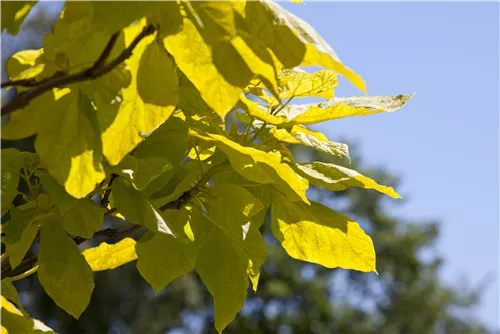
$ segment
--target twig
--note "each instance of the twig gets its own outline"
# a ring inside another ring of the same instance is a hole
[[[106,190],[100,203],[102,207],[107,208],[107,207],[109,203],[109,199],[111,192],[111,188],[113,181],[119,176],[116,174],[111,174],[110,180],[107,187],[108,187]]]
[[[6,115],[18,109],[26,107],[33,99],[46,92],[54,88],[62,87],[77,82],[81,82],[95,79],[109,72],[131,56],[134,48],[144,38],[152,34],[155,30],[154,25],[147,25],[142,31],[119,56],[107,64],[104,64],[118,38],[119,33],[113,34],[105,48],[92,67],[71,75],[64,75],[56,74],[49,78],[41,81],[33,87],[19,94],[13,99],[1,108],[1,116]],[[12,82],[2,84],[2,88],[6,85],[13,85]]]

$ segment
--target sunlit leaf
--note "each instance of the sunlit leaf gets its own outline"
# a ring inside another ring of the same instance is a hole
[[[83,255],[79,252],[75,243],[69,238],[55,221],[45,221],[41,228],[41,234],[40,249],[38,255],[39,264],[38,275],[41,284],[44,289],[57,305],[74,317],[78,319],[89,303],[94,286],[93,274]]]
[[[300,144],[311,147],[323,152],[341,157],[349,157],[348,145],[329,141],[327,137],[323,133],[312,131],[302,126],[294,125],[291,130],[272,128],[269,132],[278,140],[290,144]]]
[[[294,203],[276,194],[273,198],[272,211],[272,228],[274,234],[289,255],[296,259],[319,264],[328,268],[340,267],[346,269],[352,269],[366,272],[375,271],[375,252],[371,238],[360,228],[358,224],[347,217],[332,210],[321,204],[314,202],[309,206],[304,203]]]
[[[413,95],[408,96],[402,95],[396,96],[367,96],[355,97],[335,98],[316,104],[290,105],[284,108],[283,112],[288,118],[292,124],[312,124],[334,119],[355,116],[369,115],[384,112],[391,112],[402,108],[405,104]]]
[[[96,247],[90,248],[82,252],[85,259],[92,269],[92,271],[102,271],[116,268],[122,265],[135,260],[137,257],[135,249],[136,241],[130,238],[125,238],[114,244],[110,244],[103,242]]]
[[[268,124],[278,125],[287,123],[289,121],[284,117],[271,115],[271,114],[258,104],[256,102],[246,99],[243,95],[240,98],[240,104],[245,111],[252,117],[263,121]]]
[[[394,198],[401,198],[401,196],[391,187],[380,185],[371,179],[358,173],[357,171],[333,164],[320,162],[314,162],[310,163],[304,163],[296,164],[297,169],[300,174],[308,179],[313,185],[322,186],[333,191],[341,191],[351,187],[359,187],[369,189],[373,189]]]
[[[331,70],[321,70],[317,72],[309,73],[299,68],[295,68],[291,69],[285,69],[281,71],[279,75],[280,87],[280,98],[301,97],[309,97],[316,96],[314,97],[333,98],[334,94],[333,88],[338,85],[337,77],[337,73]]]
[[[222,136],[213,134],[204,134],[190,129],[190,135],[194,136],[203,140],[213,143],[226,154],[234,170],[249,180],[261,184],[271,184],[293,201],[303,201],[307,203],[306,191],[308,188],[308,181],[297,175],[290,166],[281,162],[281,156],[278,154],[264,152],[251,147],[246,147],[236,143]]]

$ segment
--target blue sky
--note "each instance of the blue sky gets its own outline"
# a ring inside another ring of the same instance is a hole
[[[476,315],[491,326],[499,327],[499,84],[499,3],[373,3],[307,2],[300,5],[281,2],[280,4],[312,25],[336,51],[343,62],[363,77],[367,85],[369,95],[392,95],[417,93],[405,108],[396,112],[330,121],[316,128],[327,134],[330,139],[351,138],[359,143],[363,159],[368,163],[387,167],[389,171],[402,177],[403,183],[398,190],[407,200],[405,205],[394,208],[394,213],[409,219],[438,219],[442,222],[438,250],[447,260],[441,277],[450,284],[459,284],[462,275],[472,284],[481,284],[486,277],[490,280]],[[349,96],[362,94],[344,79],[336,92],[336,96]]]

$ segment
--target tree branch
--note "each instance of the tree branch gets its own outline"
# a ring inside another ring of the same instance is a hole
[[[109,72],[130,57],[137,44],[144,38],[152,34],[155,30],[154,25],[148,25],[142,31],[122,53],[116,58],[107,64],[105,64],[106,59],[108,58],[120,33],[113,34],[100,56],[91,67],[74,74],[67,74],[63,75],[59,72],[47,79],[35,83],[28,80],[30,79],[8,82],[1,85],[2,88],[11,86],[28,84],[31,88],[19,94],[13,99],[1,108],[1,116],[6,115],[18,109],[26,107],[33,99],[48,91],[59,87],[63,87],[76,82],[81,82],[95,79]]]

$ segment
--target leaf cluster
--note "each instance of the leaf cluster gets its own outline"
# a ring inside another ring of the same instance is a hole
[[[16,332],[15,326],[29,326],[29,332],[38,332],[37,323],[24,313],[12,283],[36,272],[41,285],[56,304],[77,319],[87,307],[94,289],[93,271],[110,270],[136,259],[138,272],[158,293],[177,277],[196,270],[213,297],[215,326],[220,333],[243,307],[249,285],[257,291],[261,267],[267,256],[266,243],[259,229],[270,209],[274,235],[291,257],[327,267],[376,272],[375,252],[371,238],[350,218],[306,197],[310,183],[334,191],[357,187],[376,190],[394,198],[400,197],[392,188],[383,186],[351,169],[319,161],[296,163],[288,145],[304,145],[329,154],[349,159],[348,146],[331,140],[306,126],[337,118],[374,114],[401,108],[411,96],[334,97],[338,74],[344,76],[364,92],[364,81],[341,62],[331,47],[305,22],[269,1],[214,2],[67,2],[51,34],[44,36],[43,49],[19,51],[6,62],[10,80],[1,87],[16,87],[18,95],[1,109],[9,118],[2,130],[2,139],[18,140],[36,135],[34,153],[2,149],[2,232],[5,251],[2,255],[2,306],[13,320],[2,325],[10,332]],[[2,27],[15,34],[33,3],[2,3],[2,11],[15,16],[2,21]],[[108,220],[124,220],[131,225],[126,230],[102,229]],[[77,246],[96,237],[106,237],[108,241],[83,251]],[[312,104],[290,104],[303,97],[319,97],[327,100]],[[300,67],[317,65],[325,68],[311,74]],[[34,244],[39,248],[37,256],[26,256]],[[21,179],[28,191],[19,191]],[[6,299],[18,305],[18,311]]]

